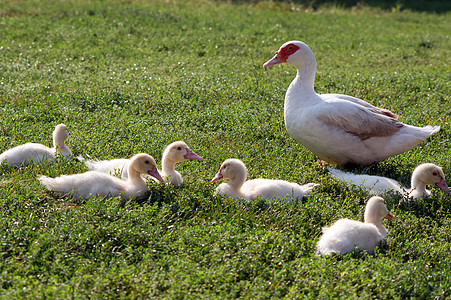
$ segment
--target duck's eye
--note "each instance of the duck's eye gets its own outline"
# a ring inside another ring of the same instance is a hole
[[[288,49],[290,51],[294,50],[293,49],[293,46],[289,46]]]
[[[432,176],[437,176],[438,174],[438,173],[434,171],[432,174],[434,175]]]
[[[179,151],[183,149],[179,146],[180,147],[177,147],[178,152]]]
[[[146,159],[145,164],[149,164],[150,163],[148,159],[147,161]]]

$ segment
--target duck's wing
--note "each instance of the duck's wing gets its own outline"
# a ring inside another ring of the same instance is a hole
[[[357,136],[362,140],[365,140],[372,137],[382,137],[392,135],[405,125],[394,118],[381,113],[375,112],[363,105],[358,104],[354,102],[339,99],[338,97],[334,99],[330,99],[322,105],[317,113],[317,119],[326,125],[332,127],[339,128],[350,134]]]
[[[370,111],[378,114],[385,115],[391,118],[395,119],[399,118],[397,117],[399,116],[390,111],[389,110],[373,106],[373,105],[361,99],[353,97],[348,95],[336,94],[323,94],[319,96],[326,102],[330,99],[337,99],[345,101],[348,101],[362,106],[366,108]]]

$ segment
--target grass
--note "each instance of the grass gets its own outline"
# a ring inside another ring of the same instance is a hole
[[[296,71],[286,65],[265,70],[261,67],[286,40],[299,39],[310,45],[318,60],[316,91],[350,94],[400,114],[400,120],[413,125],[442,125],[441,131],[412,150],[369,167],[359,168],[353,171],[392,177],[408,185],[413,167],[424,162],[433,162],[443,167],[448,180],[451,174],[450,147],[451,142],[449,85],[450,47],[449,12],[437,13],[387,10],[366,6],[350,9],[326,5],[315,9],[285,2],[231,3],[207,1],[53,1],[17,0],[0,3],[0,152],[28,141],[51,145],[51,132],[56,124],[65,122],[71,133],[67,143],[74,154],[103,159],[126,157],[145,151],[160,161],[164,146],[176,140],[184,140],[205,161],[182,163],[178,169],[184,176],[184,187],[177,189],[151,184],[151,197],[144,204],[119,207],[118,200],[92,199],[83,203],[54,196],[43,188],[35,178],[40,174],[52,176],[83,172],[84,166],[76,161],[14,169],[0,165],[0,298],[235,298],[451,298],[451,197],[433,188],[432,198],[406,203],[396,195],[387,196],[387,206],[396,219],[384,223],[389,231],[387,242],[374,257],[360,254],[324,258],[315,256],[315,246],[323,227],[340,218],[362,219],[367,194],[358,188],[349,188],[333,180],[317,165],[315,156],[293,140],[285,131],[283,120],[283,97]],[[288,204],[248,203],[213,197],[215,185],[209,184],[224,158],[238,157],[247,164],[250,178],[264,177],[321,184],[305,203]]]

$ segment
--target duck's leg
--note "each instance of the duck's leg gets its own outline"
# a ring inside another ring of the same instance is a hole
[[[318,159],[316,162],[320,169],[324,169],[328,167],[336,166],[338,166],[336,165],[341,166],[341,165],[334,161],[330,161],[330,162],[324,160]]]

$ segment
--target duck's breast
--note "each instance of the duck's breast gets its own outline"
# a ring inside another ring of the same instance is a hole
[[[175,170],[174,170],[170,172],[159,171],[160,174],[166,183],[166,181],[168,182],[175,187],[178,187],[183,184],[183,178],[179,172]],[[157,179],[151,176],[147,175],[143,176],[148,179],[150,179],[156,182],[160,182]]]
[[[230,197],[236,199],[241,198],[245,198],[244,195],[242,195],[237,191],[229,184],[227,183],[221,183],[216,189],[216,194],[219,195],[229,198]]]

